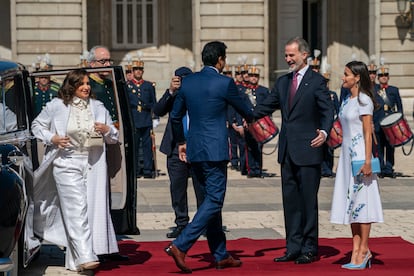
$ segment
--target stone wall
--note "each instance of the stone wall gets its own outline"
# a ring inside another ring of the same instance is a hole
[[[201,63],[201,50],[204,44],[212,40],[219,40],[224,41],[227,46],[227,62],[232,65],[237,65],[239,56],[247,56],[247,64],[252,64],[253,59],[257,60],[257,65],[261,71],[261,77],[260,84],[268,86],[268,23],[267,19],[268,9],[268,1],[264,0],[248,0],[244,1],[228,0],[220,1],[201,0],[193,1],[193,14],[195,19],[193,23],[194,28],[193,30],[194,44],[193,48],[196,62],[196,67],[200,67]]]
[[[30,65],[35,62],[38,55],[50,54],[54,68],[67,67],[76,67],[79,63],[79,56],[82,51],[85,40],[86,25],[85,22],[86,17],[85,10],[86,1],[78,0],[22,1],[20,0],[11,0],[11,32],[12,58],[17,61],[25,65]]]

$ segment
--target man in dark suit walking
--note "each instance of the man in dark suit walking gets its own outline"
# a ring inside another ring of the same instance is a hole
[[[261,103],[256,106],[254,110],[255,119],[271,114],[277,109],[281,109],[282,121],[281,130],[279,137],[278,161],[281,165],[282,189],[286,237],[286,252],[284,256],[274,259],[275,262],[281,262],[294,261],[298,264],[310,263],[317,260],[318,248],[318,206],[317,195],[320,183],[321,171],[321,163],[323,159],[323,145],[332,126],[334,114],[332,105],[324,77],[320,74],[313,71],[307,63],[310,50],[306,41],[298,36],[289,40],[285,46],[285,60],[290,68],[291,72],[278,78],[269,96]]]
[[[186,273],[191,273],[191,269],[185,263],[185,255],[205,230],[210,250],[215,259],[217,269],[241,266],[241,261],[233,258],[226,249],[226,238],[222,228],[222,211],[227,181],[227,165],[229,158],[228,134],[226,124],[228,104],[232,105],[247,121],[251,121],[253,115],[239,94],[233,79],[220,74],[225,66],[226,54],[226,45],[222,42],[214,41],[206,44],[202,52],[202,59],[204,66],[202,70],[184,78],[179,92],[176,97],[171,115],[174,137],[179,144],[179,154],[180,160],[190,162],[195,175],[199,182],[204,194],[204,199],[191,222],[184,229],[181,233],[165,250],[168,255],[172,256],[178,268]],[[190,119],[187,140],[184,135],[182,120],[187,111]]]
[[[161,143],[159,150],[167,156],[167,166],[170,182],[170,190],[172,206],[175,214],[175,219],[176,227],[173,227],[171,231],[166,234],[167,238],[176,238],[189,222],[187,190],[189,176],[193,174],[189,163],[184,162],[179,159],[178,152],[178,145],[173,136],[171,122],[171,118],[169,117]],[[181,79],[193,73],[190,68],[184,67],[180,67],[175,72],[174,76],[171,81],[170,88],[166,90],[164,94],[154,106],[153,111],[156,116],[163,116],[170,112],[171,112],[175,98],[181,85]],[[202,203],[202,195],[197,178],[192,177],[194,189],[197,201],[197,207]]]

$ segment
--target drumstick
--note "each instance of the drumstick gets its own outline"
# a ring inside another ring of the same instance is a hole
[[[373,140],[375,145],[378,145],[378,142],[376,136],[374,132],[372,132],[372,134]]]

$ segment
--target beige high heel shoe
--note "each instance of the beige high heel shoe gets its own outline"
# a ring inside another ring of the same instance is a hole
[[[96,261],[91,261],[93,262],[89,262],[81,264],[80,266],[82,270],[92,270],[96,268],[100,265],[100,262]]]

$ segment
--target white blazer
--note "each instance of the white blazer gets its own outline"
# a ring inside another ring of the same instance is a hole
[[[32,131],[35,137],[43,142],[46,146],[45,155],[41,164],[38,169],[34,172],[34,211],[33,226],[35,234],[47,241],[63,246],[67,246],[67,240],[60,212],[60,206],[55,183],[51,164],[56,157],[60,150],[56,145],[52,144],[51,139],[56,134],[62,136],[66,135],[71,105],[65,105],[62,100],[58,98],[53,98],[45,107],[32,123]],[[90,220],[93,221],[91,228],[93,237],[99,235],[93,234],[101,228],[107,231],[107,223],[110,223],[113,232],[112,222],[110,220],[107,188],[108,182],[105,146],[100,149],[95,149],[89,152],[89,156],[91,168],[88,174],[88,181],[93,183],[88,184],[88,193],[94,201],[90,207],[88,198],[88,207],[94,211],[88,210],[88,214],[92,213]],[[110,126],[110,132],[104,135],[104,142],[110,144],[114,144],[118,142],[119,132],[114,126],[109,113],[104,106],[104,104],[98,100],[90,99],[91,112],[95,122],[105,123]],[[115,238],[115,244],[108,249],[95,250],[95,254],[100,254],[100,251],[111,253],[109,252],[118,251]],[[106,220],[94,220],[93,217],[100,217],[106,217]],[[115,234],[110,232],[111,240],[114,240]],[[99,224],[103,221],[104,225]]]

